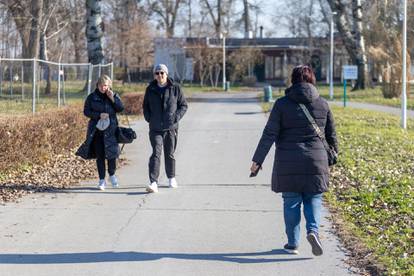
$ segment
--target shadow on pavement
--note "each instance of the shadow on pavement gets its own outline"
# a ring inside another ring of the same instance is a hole
[[[237,104],[244,103],[255,103],[260,101],[260,98],[256,97],[239,97],[235,96],[229,97],[198,97],[194,96],[186,99],[188,102],[192,102],[213,103],[239,103]]]
[[[259,263],[282,262],[309,260],[313,258],[294,258],[290,257],[286,258],[260,258],[265,256],[280,255],[291,255],[287,253],[282,249],[276,249],[264,252],[244,253],[208,253],[204,254],[200,253],[196,254],[184,253],[160,253],[138,252],[115,252],[111,251],[105,252],[81,253],[38,254],[0,254],[0,264],[57,264],[80,263],[124,262],[153,261],[165,258],[191,260],[219,261],[241,263]]]
[[[265,113],[263,112],[236,112],[233,114],[238,115],[252,115]]]
[[[140,187],[139,186],[136,186],[132,187],[125,187],[113,188],[109,187],[104,191],[102,191],[95,187],[80,187],[70,188],[55,190],[51,191],[54,193],[68,193],[66,194],[75,193],[79,193],[100,194],[116,194],[137,195],[144,195],[149,193],[147,192],[128,192],[128,190],[135,190],[138,188],[144,188],[144,186]]]

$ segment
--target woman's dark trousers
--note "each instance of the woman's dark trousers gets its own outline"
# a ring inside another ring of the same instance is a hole
[[[171,178],[175,177],[175,162],[174,153],[176,148],[178,131],[176,130],[159,131],[155,131],[151,130],[149,134],[151,145],[153,151],[149,161],[149,175],[150,183],[154,182],[158,182],[158,180],[160,169],[160,161],[162,150],[164,148],[165,168],[167,177]]]
[[[95,152],[97,157],[96,161],[99,177],[99,179],[105,179],[105,153],[104,136],[102,131],[96,130],[94,137],[93,143]],[[110,176],[114,175],[116,170],[116,158],[112,159],[108,159],[108,172]]]

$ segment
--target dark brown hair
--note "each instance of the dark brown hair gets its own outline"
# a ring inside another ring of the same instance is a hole
[[[314,85],[316,84],[316,79],[313,71],[310,66],[304,65],[299,65],[294,68],[292,72],[291,79],[292,84],[300,83],[303,82],[310,83]]]

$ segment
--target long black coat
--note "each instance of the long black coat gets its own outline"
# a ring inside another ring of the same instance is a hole
[[[276,101],[271,112],[270,116],[252,160],[258,164],[262,164],[271,146],[276,142],[276,151],[272,176],[272,190],[275,192],[297,192],[320,193],[328,190],[329,178],[329,169],[328,165],[327,154],[323,144],[300,107],[297,103],[302,103],[306,106],[321,130],[325,135],[328,144],[332,146],[338,151],[338,147],[333,116],[326,100],[320,97],[316,89],[312,84],[306,83],[299,83],[292,86],[286,90],[286,95]]]
[[[152,81],[147,88],[144,96],[143,107],[144,118],[149,124],[150,130],[160,131],[176,129],[178,128],[178,124],[180,120],[184,115],[188,107],[187,103],[179,85],[175,83],[169,78],[166,90],[162,96],[158,89],[157,80]]]
[[[110,159],[119,158],[119,146],[116,139],[115,133],[118,126],[118,121],[116,115],[116,113],[123,111],[124,107],[122,101],[116,92],[114,95],[114,102],[111,101],[106,95],[102,93],[97,89],[87,97],[84,106],[84,115],[90,118],[88,125],[86,140],[85,141],[78,150],[76,154],[77,155],[85,159],[96,159],[96,154],[92,145],[95,132],[97,131],[96,126],[100,118],[100,113],[109,113],[110,125],[103,131],[105,150],[105,158]]]

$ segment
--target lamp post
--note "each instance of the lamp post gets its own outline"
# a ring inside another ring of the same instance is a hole
[[[333,79],[333,69],[334,47],[334,23],[333,19],[334,17],[337,13],[336,12],[332,12],[330,26],[330,60],[329,79],[329,86],[330,84],[329,93],[330,98],[332,101],[334,96]]]
[[[407,59],[406,55],[407,47],[407,0],[404,0],[403,6],[404,4],[403,33],[403,53],[402,80],[402,95],[401,104],[402,112],[401,125],[403,129],[407,129],[407,102],[406,87],[407,77],[406,79],[407,73],[407,63],[406,65]]]
[[[226,53],[225,48],[226,38],[224,33],[221,33],[222,41],[223,42],[222,44],[223,50],[222,48],[223,55],[222,60],[223,58],[223,70],[222,68],[223,74],[223,89],[225,92],[227,88],[226,85]]]

